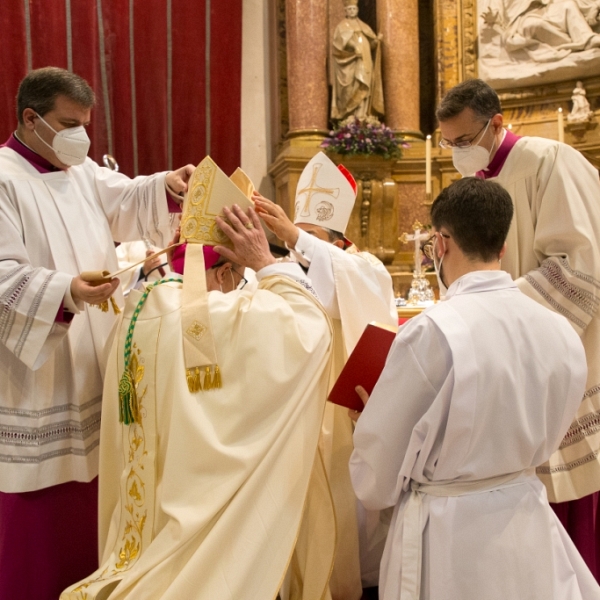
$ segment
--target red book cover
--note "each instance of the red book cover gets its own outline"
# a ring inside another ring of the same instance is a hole
[[[392,327],[377,323],[370,323],[364,331],[341,372],[328,397],[329,401],[353,410],[362,411],[364,407],[362,401],[354,389],[360,384],[370,395],[383,369],[391,346],[396,336],[396,330]]]

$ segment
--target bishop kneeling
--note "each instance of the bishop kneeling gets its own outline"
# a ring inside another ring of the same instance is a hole
[[[207,157],[192,176],[184,209],[181,235],[187,243],[183,278],[175,273],[141,291],[132,291],[116,329],[105,382],[100,451],[100,543],[103,550],[100,569],[64,592],[60,598],[145,598],[213,600],[226,597],[238,600],[273,599],[277,595],[295,547],[313,468],[330,374],[332,334],[330,322],[299,265],[275,262],[258,219],[244,193]],[[333,557],[332,539],[329,564],[300,564],[318,599],[325,594]],[[257,271],[257,290],[241,289],[244,266]]]

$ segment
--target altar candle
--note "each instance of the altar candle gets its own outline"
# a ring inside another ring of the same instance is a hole
[[[562,107],[558,109],[558,141],[564,143],[564,129],[563,112]]]
[[[431,170],[431,159],[432,146],[431,135],[427,135],[426,140],[425,150],[426,166],[425,182],[426,190],[426,194],[431,194],[432,190],[431,179],[432,175]]]

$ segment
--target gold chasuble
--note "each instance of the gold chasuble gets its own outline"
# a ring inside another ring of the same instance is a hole
[[[205,293],[207,313],[200,318],[195,333],[202,339],[204,326],[211,330],[214,346],[207,357],[211,375],[201,376],[198,390],[190,383],[183,343],[189,328],[184,327],[186,293],[179,278],[173,276],[141,291],[131,292],[117,328],[105,378],[100,449],[100,532],[101,566],[95,573],[64,591],[60,600],[149,599],[184,600],[275,600],[289,566],[296,582],[291,598],[306,600],[325,600],[333,561],[334,543],[312,552],[310,530],[333,522],[332,502],[318,446],[328,384],[331,375],[332,335],[330,320],[311,292],[292,278],[279,274],[260,276],[258,290]],[[135,391],[135,404],[130,425],[120,421],[119,383],[127,365]],[[195,252],[186,256],[185,283],[205,275]],[[219,368],[220,387],[214,384],[216,364]]]

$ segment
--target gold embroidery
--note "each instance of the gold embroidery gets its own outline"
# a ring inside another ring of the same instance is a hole
[[[200,340],[207,330],[207,327],[195,320],[192,325],[187,329],[186,333],[192,337],[196,340]]]
[[[73,600],[91,600],[92,596],[86,592],[92,585],[113,579],[131,568],[140,556],[142,549],[142,537],[148,514],[146,506],[146,487],[140,472],[144,472],[146,466],[150,469],[152,465],[145,465],[145,460],[148,455],[143,419],[145,412],[143,401],[147,391],[147,385],[143,390],[139,389],[145,374],[145,369],[140,350],[135,343],[129,370],[135,391],[136,401],[133,412],[135,419],[131,425],[125,426],[128,433],[129,447],[127,451],[128,468],[129,470],[125,484],[126,498],[121,497],[127,516],[122,533],[121,541],[112,566],[110,565],[97,575],[87,579],[69,593],[67,597]]]

